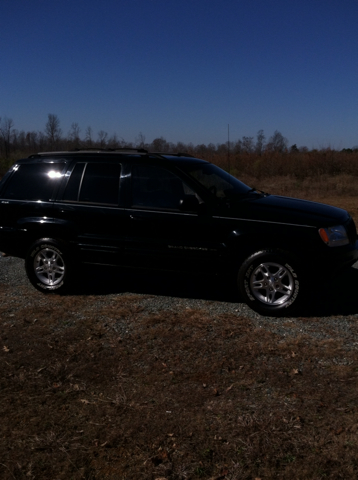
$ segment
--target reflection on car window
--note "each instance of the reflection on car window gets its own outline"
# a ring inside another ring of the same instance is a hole
[[[214,195],[219,198],[229,197],[235,194],[243,195],[250,191],[250,187],[249,187],[237,179],[218,167],[212,164],[201,164],[191,168],[186,172],[190,175],[204,187]]]
[[[195,195],[195,192],[189,187],[178,177],[169,171],[159,167],[142,165],[134,165],[132,172],[132,205],[147,208],[160,208],[174,210],[179,210],[180,201],[189,196]]]
[[[16,173],[11,177],[5,185],[2,197],[4,198],[20,200],[41,201],[47,201],[51,199],[55,188],[59,183],[62,177],[62,172],[64,168],[64,163],[41,163],[39,164],[22,164],[16,169]]]

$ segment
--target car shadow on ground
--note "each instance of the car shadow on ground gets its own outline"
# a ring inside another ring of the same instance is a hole
[[[174,297],[233,303],[241,303],[241,299],[235,288],[234,281],[216,276],[192,274],[180,274],[168,272],[162,273],[157,273],[128,270],[123,271],[115,268],[105,267],[95,267],[91,266],[84,276],[85,280],[80,287],[76,287],[74,294],[87,294],[98,295],[126,293]],[[319,280],[311,285],[306,295],[306,299],[295,316],[316,317],[358,314],[358,268],[350,268],[334,278],[323,281]]]
[[[75,294],[93,294],[97,295],[126,293],[163,296],[183,298],[197,299],[235,303],[240,301],[233,282],[214,275],[204,275],[189,273],[182,273],[164,272],[158,273],[136,270],[123,270],[111,267],[103,267],[91,265],[85,275],[85,281],[80,287],[75,279]]]

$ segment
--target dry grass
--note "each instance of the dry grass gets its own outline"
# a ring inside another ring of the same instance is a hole
[[[130,297],[113,299],[94,312],[92,307],[95,297],[54,297],[52,310],[40,312],[35,308],[17,311],[6,306],[6,296],[2,293],[1,362],[1,419],[0,466],[1,478],[82,479],[179,479],[214,478],[218,479],[287,478],[295,479],[356,478],[358,467],[356,457],[358,422],[356,400],[357,352],[346,350],[339,340],[317,341],[304,337],[283,339],[262,329],[256,330],[248,319],[224,315],[214,319],[200,311],[168,312],[148,316],[135,309]],[[131,329],[126,335],[119,335],[115,327],[120,317],[131,320]]]
[[[0,479],[61,479],[114,480],[165,479],[169,480],[200,479],[234,480],[239,479],[352,479],[358,477],[358,424],[357,391],[358,353],[343,343],[320,316],[309,320],[327,332],[329,339],[323,341],[305,336],[297,336],[297,323],[307,321],[304,317],[290,323],[292,336],[281,337],[262,328],[257,330],[250,319],[233,315],[209,316],[207,312],[187,309],[183,312],[164,311],[149,315],[136,306],[134,296],[52,296],[50,307],[40,294],[22,287],[16,295],[30,299],[26,308],[15,301],[12,288],[2,284],[0,292],[0,416]],[[282,177],[259,182],[247,182],[272,193],[296,195],[348,208],[357,221],[357,208],[354,196],[323,195],[323,190],[313,195],[311,183],[296,189]],[[358,327],[352,321],[353,337],[358,333]]]

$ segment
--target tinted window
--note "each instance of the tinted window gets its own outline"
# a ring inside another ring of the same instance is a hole
[[[116,164],[100,162],[102,163],[80,163],[75,166],[67,185],[64,195],[64,200],[71,201],[78,201],[86,203],[107,204],[118,205],[118,201],[120,174],[120,165]]]
[[[132,205],[150,208],[159,208],[179,210],[180,201],[186,197],[195,194],[181,179],[169,171],[159,167],[153,167],[142,165],[135,165],[132,171]]]
[[[41,164],[26,164],[15,167],[15,172],[5,185],[2,195],[3,198],[23,200],[31,200],[36,201],[38,200],[47,201],[51,199],[53,195],[54,189],[59,183],[62,177],[62,172],[65,164],[45,164]]]
[[[251,190],[248,186],[218,167],[212,164],[205,164],[192,167],[189,166],[186,171],[204,187],[218,198],[229,197],[236,194],[242,195],[246,194]]]

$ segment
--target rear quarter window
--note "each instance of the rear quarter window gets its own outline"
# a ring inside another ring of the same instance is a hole
[[[39,164],[22,164],[14,167],[14,172],[4,184],[1,193],[2,198],[13,200],[47,201],[53,198],[54,191],[58,186],[62,178],[62,173],[64,168],[64,164],[58,163],[54,164],[43,163]]]

